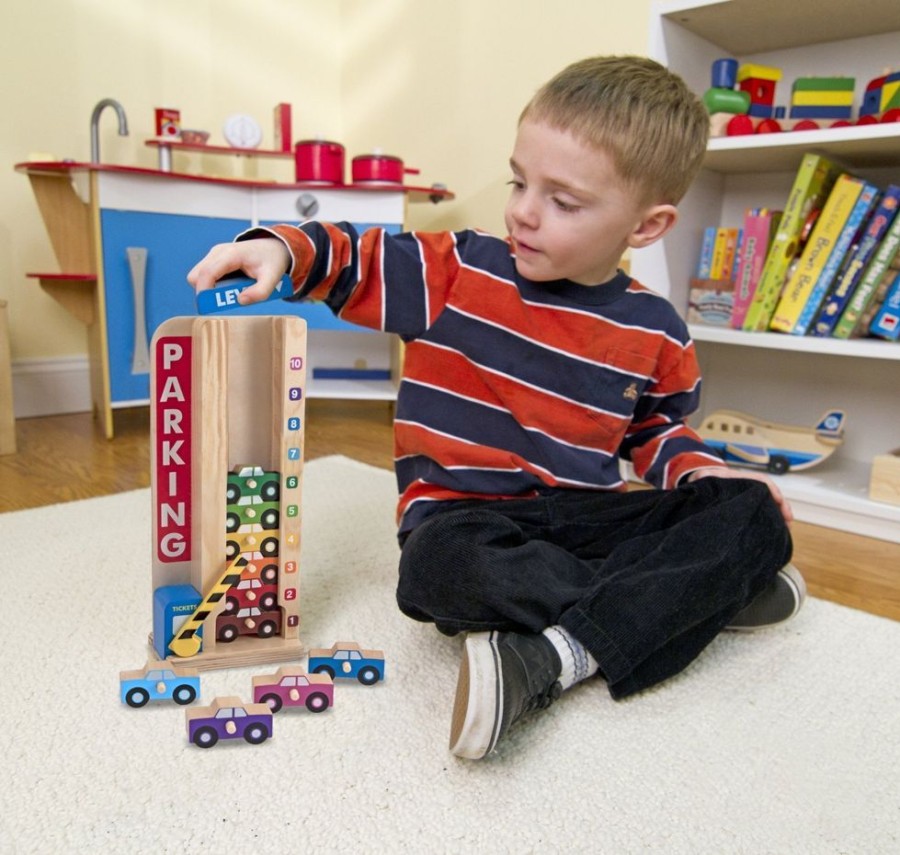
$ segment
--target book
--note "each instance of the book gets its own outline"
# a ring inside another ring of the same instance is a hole
[[[835,326],[833,333],[834,337],[846,339],[855,334],[859,322],[873,300],[882,278],[889,269],[900,248],[900,216],[895,215]]]
[[[831,161],[820,155],[806,152],[803,156],[787,199],[778,229],[770,247],[754,297],[746,313],[743,329],[753,331],[767,329],[778,300],[787,270],[797,253],[799,238],[805,222],[811,210],[819,205],[830,191],[839,173],[838,167]]]
[[[749,306],[755,292],[768,250],[781,217],[781,211],[771,211],[765,208],[757,209],[748,209],[745,214],[742,232],[741,253],[734,279],[734,294],[731,326],[736,329],[741,329]]]
[[[711,277],[712,255],[716,237],[717,230],[715,226],[709,226],[704,229],[700,255],[695,272],[695,278],[702,279],[707,279]]]
[[[722,262],[718,277],[719,279],[730,282],[733,278],[736,263],[738,255],[741,238],[741,234],[740,229],[734,228],[726,228],[722,230],[724,233],[724,245]]]
[[[900,339],[900,272],[891,270],[891,276],[883,302],[868,328],[869,334],[893,341]]]
[[[723,273],[726,255],[726,245],[728,240],[727,229],[723,227],[719,227],[716,231],[716,235],[714,243],[709,278],[716,280],[720,280],[724,278]]]
[[[730,325],[733,306],[733,284],[728,280],[692,278],[690,282],[687,317],[687,322],[726,327]]]
[[[834,328],[874,254],[900,207],[900,186],[890,185],[885,190],[874,212],[867,223],[856,248],[841,272],[830,293],[826,298],[810,331],[813,336],[826,337],[832,335]]]
[[[786,283],[769,327],[775,331],[805,335],[833,281],[848,249],[875,201],[879,189],[865,181],[845,173],[838,177],[804,248],[797,268]]]

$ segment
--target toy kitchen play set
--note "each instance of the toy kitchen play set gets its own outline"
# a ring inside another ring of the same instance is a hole
[[[229,115],[222,129],[224,145],[213,144],[207,131],[183,128],[178,109],[157,108],[153,117],[155,133],[145,144],[157,151],[158,168],[103,164],[99,154],[99,121],[107,107],[116,113],[119,135],[128,135],[127,116],[120,102],[106,98],[97,103],[91,117],[91,161],[39,159],[16,164],[16,170],[28,176],[59,265],[59,272],[29,272],[43,289],[88,327],[92,402],[108,438],[114,434],[113,409],[149,401],[150,342],[157,327],[171,317],[197,314],[193,294],[184,277],[212,244],[231,241],[240,231],[255,226],[309,219],[346,220],[361,228],[378,225],[395,234],[404,228],[407,202],[440,202],[454,198],[444,185],[416,186],[405,181],[419,172],[406,166],[401,158],[375,150],[352,157],[348,171],[345,147],[337,142],[312,137],[294,142],[290,104],[275,106],[271,148],[262,147],[265,135],[259,123],[249,114]],[[306,319],[310,337],[310,396],[391,400],[395,397],[399,356],[393,337],[355,327],[336,319],[324,305],[283,306],[271,303],[239,310],[247,314],[300,314]],[[255,164],[259,158],[293,160],[293,180],[211,175],[196,166],[231,156]]]

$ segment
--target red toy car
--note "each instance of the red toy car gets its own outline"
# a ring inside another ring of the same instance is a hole
[[[216,623],[216,638],[221,642],[231,642],[241,635],[256,635],[262,638],[268,638],[280,633],[282,621],[282,613],[281,609],[264,612],[255,607],[240,609],[236,614],[226,613],[219,616]]]

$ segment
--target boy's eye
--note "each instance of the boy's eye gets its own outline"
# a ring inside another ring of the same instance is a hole
[[[507,182],[507,185],[511,186],[516,189],[520,190],[524,188],[524,182],[520,179],[514,178]]]
[[[580,206],[576,204],[569,203],[554,196],[553,201],[557,208],[562,211],[568,213],[577,211]]]

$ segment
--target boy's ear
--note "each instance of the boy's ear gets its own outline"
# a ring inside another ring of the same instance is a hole
[[[674,227],[678,216],[676,206],[669,204],[660,204],[653,206],[646,210],[641,221],[629,237],[628,245],[633,248],[642,248],[648,246],[663,237]]]

